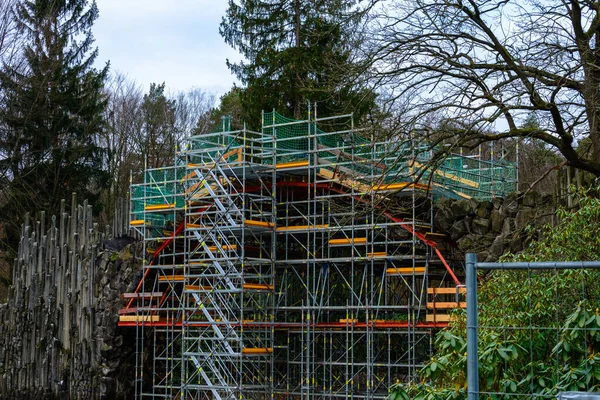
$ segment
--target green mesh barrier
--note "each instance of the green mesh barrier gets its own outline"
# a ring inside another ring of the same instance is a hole
[[[185,180],[186,168],[182,165],[171,167],[154,169],[150,169],[145,172],[145,183],[141,184],[132,185],[131,198],[132,216],[132,220],[143,220],[146,226],[154,228],[157,236],[162,236],[161,228],[172,227],[176,209],[184,208],[185,200],[183,196]],[[157,209],[151,209],[152,206],[158,206]]]
[[[438,149],[431,149],[427,144],[415,145],[409,141],[393,140],[375,143],[357,132],[324,132],[314,122],[300,121],[284,117],[276,112],[263,113],[262,136],[246,131],[247,139],[251,137],[253,153],[249,153],[249,142],[238,137],[239,132],[231,131],[231,119],[226,117],[215,131],[190,137],[187,147],[187,162],[192,163],[206,163],[239,161],[235,148],[245,147],[243,161],[268,165],[300,161],[315,162],[315,155],[319,160],[319,168],[344,175],[346,178],[367,186],[400,183],[411,183],[416,173],[421,173],[421,183],[433,183],[431,189],[435,197],[441,197],[490,199],[497,196],[502,197],[516,189],[516,163],[500,161],[485,161],[460,155],[451,155],[439,163],[436,170],[419,171],[432,163],[432,154]],[[161,226],[172,225],[172,215],[146,212],[143,207],[154,204],[175,204],[176,208],[183,207],[185,191],[184,185],[186,166],[181,162],[175,167],[146,171],[145,185],[134,185],[132,192],[132,206],[135,219],[146,219],[146,223]]]

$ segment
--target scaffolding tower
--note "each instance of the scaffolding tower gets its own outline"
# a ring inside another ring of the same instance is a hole
[[[263,114],[261,131],[231,130],[227,120],[217,132],[191,136],[173,167],[145,170],[144,182],[131,187],[131,226],[142,234],[146,256],[137,290],[122,294],[128,303],[120,312],[120,325],[135,327],[137,337],[136,398],[224,399],[245,398],[330,398],[385,399],[392,383],[412,380],[431,352],[433,332],[450,321],[448,310],[465,307],[462,265],[456,263],[450,240],[434,231],[432,205],[435,197],[490,198],[514,190],[515,164],[483,161],[457,155],[449,157],[435,170],[427,167],[431,149],[401,140],[378,141],[372,132],[355,129],[351,115],[318,119],[309,108],[307,120],[291,120],[273,112]],[[327,132],[321,126],[335,127]]]

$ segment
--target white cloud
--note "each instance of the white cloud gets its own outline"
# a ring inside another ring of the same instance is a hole
[[[101,15],[94,25],[93,31],[100,54],[97,60],[99,66],[110,60],[112,71],[121,71],[142,85],[147,89],[152,82],[165,82],[168,89],[172,91],[184,90],[194,87],[206,89],[220,95],[229,90],[235,80],[225,65],[226,59],[238,60],[242,57],[224,42],[217,30],[227,7],[226,0],[96,0]]]

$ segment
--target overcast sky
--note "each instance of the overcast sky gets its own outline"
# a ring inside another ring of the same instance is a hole
[[[160,83],[165,82],[168,90],[173,92],[198,87],[207,90],[219,96],[231,89],[235,79],[226,66],[226,59],[239,60],[241,56],[225,43],[219,34],[218,28],[227,6],[227,0],[96,0],[101,14],[93,28],[96,45],[99,49],[98,65],[102,65],[110,59],[112,71],[121,71],[142,85],[146,91],[152,82]]]

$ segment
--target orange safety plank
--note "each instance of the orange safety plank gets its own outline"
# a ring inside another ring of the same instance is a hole
[[[400,190],[412,188],[423,190],[429,190],[430,186],[426,184],[419,183],[399,182],[401,183],[382,184],[373,186],[373,191],[394,190]]]
[[[301,167],[307,167],[309,164],[307,160],[303,161],[291,162],[279,164],[276,165],[276,169],[283,169]]]
[[[367,238],[365,237],[359,237],[357,238],[347,238],[333,239],[329,240],[329,244],[332,245],[354,244],[366,244],[367,242]]]
[[[277,232],[284,231],[303,231],[311,229],[321,229],[328,228],[330,224],[323,224],[319,225],[303,225],[293,226],[277,227],[276,230]]]
[[[244,220],[244,224],[248,226],[253,226],[270,228],[274,227],[274,224],[270,222],[259,221],[255,220]]]
[[[122,315],[118,318],[120,322],[158,322],[161,318],[157,315],[134,316],[132,316]]]
[[[201,228],[203,225],[192,223],[188,223],[186,226],[186,228],[193,229]]]
[[[447,309],[462,308],[466,308],[466,302],[428,302],[427,305],[428,308],[437,309]]]
[[[358,319],[341,319],[340,318],[339,323],[357,323],[358,321]]]
[[[146,222],[142,219],[143,220],[132,220],[130,223],[131,226],[138,226],[146,224],[144,223]]]
[[[123,293],[121,294],[121,298],[126,299],[146,299],[159,298],[164,294],[161,292],[138,292],[136,293]]]
[[[151,205],[145,206],[145,210],[148,211],[154,211],[169,210],[174,208],[175,206],[175,204],[153,204],[155,205]]]
[[[182,182],[188,179],[195,178],[196,176],[196,171],[192,171],[192,172],[188,174],[184,177],[181,179],[181,183]],[[190,165],[189,163],[188,166]]]
[[[242,350],[242,354],[271,354],[273,351],[273,349],[271,348],[243,348]]]
[[[223,250],[237,250],[237,245],[235,244],[231,245],[225,245],[221,246]],[[216,251],[217,250],[217,246],[209,246],[208,249],[212,252]]]
[[[387,257],[387,253],[385,252],[369,252],[368,254],[367,252],[367,257],[370,258],[378,258]]]
[[[399,268],[390,268],[386,269],[386,273],[389,275],[410,275],[414,273],[415,274],[423,274],[425,271],[425,267],[414,267],[416,268],[408,267],[403,267]]]
[[[207,290],[211,290],[214,288],[210,286],[191,285],[186,285],[185,288],[186,291],[192,291]]]
[[[271,290],[275,289],[273,285],[265,284],[247,283],[243,283],[243,288],[247,290]]]
[[[431,314],[426,316],[426,322],[447,322],[451,321],[453,317],[452,315],[444,314]]]
[[[466,293],[466,288],[464,287],[457,287],[453,288],[428,288],[427,291],[428,294],[434,294],[432,295],[439,294],[451,294],[462,293]]]
[[[162,275],[158,277],[159,282],[160,281],[177,281],[177,282],[186,280],[184,275],[168,275],[166,276]]]

